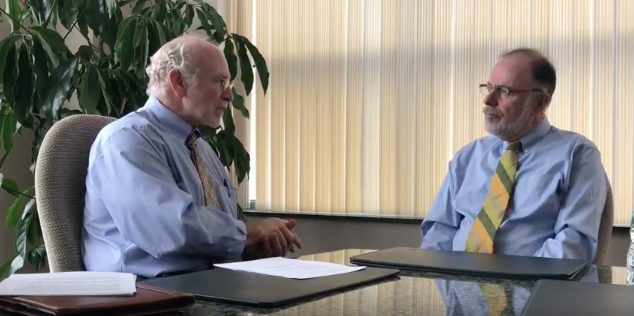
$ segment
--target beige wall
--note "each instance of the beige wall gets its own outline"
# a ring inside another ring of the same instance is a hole
[[[10,156],[2,170],[5,176],[17,182],[20,188],[26,188],[33,185],[33,174],[29,171],[30,163],[30,145],[34,135],[28,131],[23,131],[23,137],[14,137],[14,146]],[[13,202],[13,197],[0,190],[0,265],[6,260],[11,258],[14,252],[12,244],[13,234],[13,230],[4,226],[4,217],[7,209]],[[75,51],[81,45],[86,42],[78,32],[75,32],[67,38],[67,44],[71,51]],[[207,0],[208,3],[217,8],[221,15],[228,16],[224,13],[229,7],[224,4],[222,0]],[[4,39],[9,33],[9,25],[3,21],[0,25],[0,39]],[[74,97],[67,105],[69,107],[77,107],[77,102]],[[4,9],[5,2],[1,1],[0,7]],[[65,32],[64,28],[60,26],[59,31]],[[0,149],[0,155],[5,153]]]

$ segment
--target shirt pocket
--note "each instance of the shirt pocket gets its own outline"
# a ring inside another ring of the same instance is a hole
[[[480,185],[475,185],[475,181],[474,183],[465,183],[457,192],[453,201],[453,207],[457,212],[466,217],[472,219],[476,217],[482,206],[485,197],[488,191],[489,182],[483,183]]]
[[[560,203],[559,185],[561,181],[558,175],[550,174],[532,174],[530,175],[521,175],[515,182],[512,201],[513,200],[515,209],[520,211],[530,209],[544,208],[558,210]]]

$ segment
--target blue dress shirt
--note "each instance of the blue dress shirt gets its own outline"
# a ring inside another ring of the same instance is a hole
[[[108,125],[100,132],[91,148],[87,173],[83,233],[83,258],[86,269],[90,271],[115,271],[127,272],[146,277],[205,269],[216,259],[240,258],[247,238],[245,223],[236,219],[237,208],[236,191],[231,185],[226,170],[210,146],[202,138],[198,141],[220,205],[219,209],[204,206],[204,197],[201,182],[186,145],[186,138],[192,130],[191,126],[154,98],[150,97],[144,107]]]
[[[449,316],[456,315],[483,316],[488,316],[493,314],[488,310],[493,307],[486,300],[493,298],[492,296],[497,294],[496,292],[490,293],[484,293],[478,283],[474,282],[463,281],[444,279],[434,279],[434,282],[444,304],[446,311],[445,315]],[[518,285],[506,285],[506,291],[503,290],[503,284],[499,284],[499,290],[504,292],[498,294],[506,296],[504,302],[508,307],[504,309],[512,315],[521,315],[522,312],[531,294],[531,289],[518,283]],[[503,313],[503,315],[508,315],[508,313]]]
[[[539,257],[592,259],[596,256],[599,225],[609,185],[597,148],[592,142],[581,135],[553,127],[545,117],[534,129],[520,139],[523,148],[519,158],[513,195],[494,239],[494,253]],[[422,236],[421,248],[444,250],[464,251],[468,235],[487,193],[492,176],[507,143],[490,135],[474,141],[461,148],[449,163],[448,172],[421,226]]]

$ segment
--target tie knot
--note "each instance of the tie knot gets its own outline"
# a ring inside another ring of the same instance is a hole
[[[522,146],[520,141],[518,140],[512,140],[514,141],[510,141],[507,143],[507,147],[506,150],[511,150],[509,151],[517,152],[521,150]]]
[[[187,147],[191,149],[194,143],[200,136],[200,134],[198,130],[193,130],[188,136],[186,140],[186,143]]]

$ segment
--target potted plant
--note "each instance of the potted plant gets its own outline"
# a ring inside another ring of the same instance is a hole
[[[6,0],[6,8],[0,12],[3,22],[10,25],[10,34],[0,42],[0,123],[0,146],[5,150],[0,160],[0,171],[11,152],[14,137],[21,137],[21,130],[32,129],[34,137],[31,148],[31,171],[34,171],[40,145],[47,130],[63,117],[80,113],[95,114],[119,118],[142,106],[147,98],[145,91],[147,80],[145,69],[151,55],[166,42],[182,34],[197,22],[210,39],[222,44],[232,80],[239,76],[247,95],[253,90],[255,66],[263,91],[267,91],[269,75],[266,62],[256,47],[246,37],[229,32],[224,20],[212,6],[200,0]],[[0,267],[0,276],[7,270],[11,274],[21,269],[27,261],[38,269],[46,264],[46,252],[41,240],[41,231],[35,206],[34,188],[19,188],[16,182],[0,175],[2,189],[16,198],[6,212],[5,225],[15,227],[15,256]],[[233,89],[234,98],[223,117],[223,128],[201,127],[205,140],[214,144],[224,165],[235,172],[239,184],[247,177],[250,169],[250,157],[240,140],[236,138],[232,108],[248,119],[249,113],[244,104],[244,96]],[[79,32],[86,42],[72,53],[64,41],[73,30]],[[69,109],[67,105],[72,96],[77,96],[79,109]],[[66,29],[58,33],[59,24]]]

